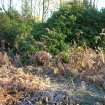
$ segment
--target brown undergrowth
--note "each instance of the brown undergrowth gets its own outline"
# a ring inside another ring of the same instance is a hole
[[[59,71],[63,71],[63,73],[69,72],[75,75],[79,75],[81,80],[90,82],[90,81],[99,85],[105,88],[105,81],[104,83],[105,79],[105,53],[104,55],[103,51],[99,50],[101,51],[96,51],[92,49],[88,48],[77,48],[75,49],[74,47],[72,50],[71,48],[69,52],[68,55],[69,53],[69,58],[68,63],[64,63],[63,60],[65,58],[61,58],[64,56],[59,56],[59,62],[57,64],[58,68],[60,68]]]
[[[14,67],[2,66],[0,69],[0,105],[17,105],[21,99],[25,97],[25,95],[30,94],[28,93],[39,91],[40,89],[40,91],[44,90],[43,91],[47,89],[49,89],[50,86],[49,85],[46,80],[42,80],[44,79],[35,75],[29,74],[24,73],[22,69],[18,69]]]
[[[105,56],[103,52],[102,54],[102,51],[97,52],[89,48],[88,49],[78,48],[72,48],[74,49],[70,49],[65,55],[64,53],[57,55],[57,57],[53,57],[53,59],[49,61],[49,63],[43,63],[48,64],[48,65],[40,65],[41,69],[44,66],[45,69],[54,71],[52,73],[56,74],[56,76],[61,75],[65,75],[69,73],[75,74],[79,75],[81,80],[87,81],[91,81],[95,83],[104,87],[105,83],[104,80],[105,82]],[[24,67],[18,68],[15,67],[10,64],[4,64],[6,65],[1,65],[0,70],[0,105],[18,105],[18,104],[27,94],[36,92],[37,91],[42,91],[50,89],[50,86],[49,81],[48,81],[42,77],[39,76],[34,73],[34,76],[33,74],[28,72],[29,71],[25,72]],[[43,61],[45,61],[47,60],[43,60],[46,56],[42,57],[41,57]],[[67,60],[63,60],[66,58],[67,58]],[[39,66],[38,64],[34,66]],[[68,62],[63,62],[66,61]],[[64,54],[64,56],[62,55]],[[32,67],[34,68],[36,67]],[[48,62],[48,59],[47,61]]]
[[[89,49],[79,48],[73,48],[69,50],[68,53],[68,58],[69,56],[68,61],[67,63],[64,62],[65,56],[59,54],[57,58],[57,63],[55,63],[59,66],[57,67],[61,67],[62,65],[62,69],[66,70],[69,69],[70,71],[75,70],[79,71],[77,72],[88,71],[92,71],[90,72],[100,70],[101,68],[105,63],[105,56],[103,52],[101,51],[96,52],[95,50],[88,48]],[[58,65],[61,64],[60,66]]]

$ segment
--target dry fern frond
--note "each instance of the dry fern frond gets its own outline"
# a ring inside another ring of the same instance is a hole
[[[49,85],[48,81],[45,80],[41,77],[36,76],[31,74],[25,73],[24,73],[22,69],[19,69],[19,70],[13,67],[11,69],[6,67],[7,66],[4,66],[0,68],[0,104],[3,105],[18,105],[14,103],[20,102],[18,101],[24,97],[24,94],[27,94],[31,92],[41,91],[44,90],[42,91],[49,89],[50,85]]]

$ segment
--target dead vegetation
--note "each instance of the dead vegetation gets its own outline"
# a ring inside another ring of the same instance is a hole
[[[104,83],[105,79],[105,56],[103,52],[101,51],[98,52],[98,53],[95,51],[91,49],[75,49],[77,50],[73,50],[75,51],[71,53],[69,64],[69,68],[70,72],[76,74],[74,73],[78,73],[80,77],[81,81],[85,81],[94,83],[98,86],[102,88],[105,88],[105,81]],[[67,69],[67,66],[66,67]]]
[[[72,70],[77,70],[79,72],[85,71],[89,71],[100,70],[101,68],[105,63],[105,57],[104,53],[101,52],[103,51],[99,51],[98,53],[95,51],[89,48],[88,49],[78,48],[74,49],[76,48],[72,49],[71,48],[69,52],[68,53],[69,57],[68,55],[69,58],[68,63],[61,62],[63,61],[61,60],[66,58],[61,58],[64,56],[59,56],[59,61],[57,62],[59,65],[59,62],[64,65],[66,65],[66,68],[68,64],[69,67],[67,68],[70,68]],[[65,67],[64,68],[65,70]]]
[[[0,66],[5,65],[5,64],[8,65],[10,64],[10,58],[7,54],[7,53],[3,51],[1,52],[0,50]]]
[[[90,81],[95,83],[105,88],[105,65],[105,57],[101,50],[97,54],[97,52],[91,49],[88,49],[78,48],[76,49],[70,49],[64,56],[62,55],[63,54],[59,55],[53,59],[52,60],[52,56],[49,53],[45,52],[40,52],[34,55],[32,59],[34,62],[34,64],[33,69],[37,68],[39,65],[42,69],[44,65],[44,69],[41,70],[51,70],[54,72],[50,72],[56,74],[56,76],[61,75],[66,75],[69,73],[75,74],[79,75],[81,80],[90,82]],[[2,53],[0,53],[0,66],[1,64],[0,71],[0,105],[18,105],[18,104],[27,94],[36,92],[37,91],[42,91],[50,89],[50,86],[49,81],[48,81],[44,78],[35,74],[35,72],[33,76],[32,72],[24,72],[24,67],[22,68],[17,68],[12,65],[8,58],[9,58],[6,54]],[[63,62],[66,56],[65,55],[68,54],[67,56],[68,58],[67,62]],[[45,72],[47,71],[43,71],[43,73]],[[3,57],[6,56],[8,57]]]
[[[18,102],[24,97],[26,96],[24,95],[31,93],[31,92],[35,92],[39,90],[41,91],[41,90],[45,91],[43,90],[49,89],[50,86],[49,85],[46,80],[43,80],[43,78],[30,74],[27,73],[27,74],[23,72],[23,70],[22,69],[18,69],[14,67],[10,66],[12,67],[2,66],[0,69],[0,105],[17,105]]]
[[[49,53],[45,51],[40,51],[31,56],[31,60],[34,65],[48,65],[52,58],[52,55]]]

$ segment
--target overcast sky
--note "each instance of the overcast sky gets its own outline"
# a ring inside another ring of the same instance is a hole
[[[105,0],[98,0],[98,5],[97,5],[100,10],[103,6],[105,9]]]
[[[21,0],[13,0],[14,2],[14,3],[15,6],[14,6],[18,11],[21,6]],[[98,5],[96,6],[100,9],[103,7],[105,7],[105,0],[98,0]],[[8,5],[7,2],[9,0],[4,0],[6,5]],[[55,1],[57,3],[58,0],[52,0]],[[1,2],[0,3],[0,8],[1,6]],[[34,2],[36,1],[34,0],[33,0]],[[55,7],[54,6],[54,8],[55,8]],[[1,1],[1,0],[0,0],[0,1]]]
[[[96,6],[100,9],[104,7],[105,7],[105,0],[98,0],[98,5]],[[19,1],[21,0],[14,0],[15,2],[15,4],[17,4],[17,8],[20,8],[18,6],[20,6],[19,3],[20,5]],[[58,0],[54,0],[56,1]]]

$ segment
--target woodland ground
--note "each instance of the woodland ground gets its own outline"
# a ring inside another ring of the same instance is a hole
[[[86,51],[84,51],[84,55],[82,52],[80,58],[80,50],[78,53],[77,50],[74,57],[74,52],[72,52],[72,55],[68,64],[62,63],[61,62],[55,65],[55,63],[50,61],[50,65],[42,66],[31,66],[33,65],[17,68],[12,65],[2,65],[0,68],[0,105],[105,105],[105,69],[104,56],[102,53],[96,54],[93,50],[89,49]],[[79,63],[82,62],[81,64]]]

